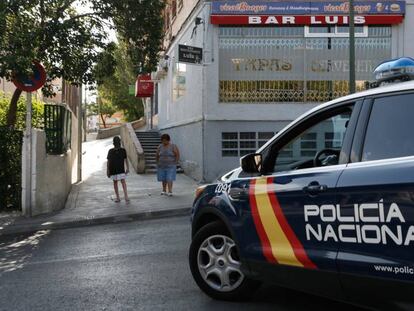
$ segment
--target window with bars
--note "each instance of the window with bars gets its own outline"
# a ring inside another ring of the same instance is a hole
[[[341,150],[344,140],[348,122],[350,118],[352,110],[352,106],[350,106],[345,113],[341,113],[320,121],[292,139],[285,146],[281,147],[278,151],[277,159],[275,167],[275,171],[289,170],[299,163],[309,165],[309,163],[313,163],[313,160],[317,153],[325,149],[333,149],[339,151]]]
[[[63,106],[59,105],[44,105],[44,128],[46,136],[46,150],[48,154],[62,154],[67,152],[71,147],[71,129],[72,123],[71,112]]]
[[[171,29],[170,30],[171,24],[171,13],[169,8],[167,6],[164,11],[164,30],[166,34],[166,37],[168,37],[169,33]]]
[[[301,144],[300,142],[301,148],[301,156],[304,157],[312,157],[316,154],[317,146],[317,133],[305,133],[301,138]]]
[[[344,26],[333,27],[293,27],[270,28],[264,27],[219,27],[219,102],[224,103],[267,103],[290,102],[322,102],[349,94],[349,39],[347,35],[348,28]],[[356,26],[356,87],[358,91],[365,90],[365,81],[372,80],[372,73],[376,66],[384,60],[391,58],[391,26],[376,26],[362,27]]]
[[[336,148],[340,147],[342,143],[344,136],[343,138],[344,133],[340,133],[326,132],[325,135],[325,148],[335,149]]]
[[[177,10],[177,0],[171,0],[170,4],[171,6],[171,14],[172,18],[170,19],[174,20],[175,16],[176,18]]]
[[[222,133],[222,156],[225,157],[237,157],[239,154],[238,149],[239,151],[238,133],[236,132],[226,132]]]
[[[305,37],[349,37],[349,26],[305,26]],[[368,26],[355,26],[355,37],[368,37]]]
[[[275,132],[222,132],[222,157],[241,157],[247,154],[254,153],[262,146],[271,138],[272,138]]]

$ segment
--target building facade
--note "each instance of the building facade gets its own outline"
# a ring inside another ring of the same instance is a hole
[[[165,13],[166,27],[165,54],[154,77],[157,81],[156,119],[159,131],[169,133],[180,148],[182,156],[182,165],[186,173],[199,180],[211,181],[239,165],[239,157],[255,151],[277,132],[301,114],[321,103],[348,94],[349,60],[348,1],[205,1],[170,1]],[[401,1],[355,1],[356,90],[364,90],[366,81],[373,81],[373,71],[378,64],[385,60],[402,56],[414,56],[414,41],[409,39],[414,35],[414,0]],[[297,152],[305,156],[315,149],[321,136],[330,137],[331,133],[322,131],[311,133],[286,152]],[[203,48],[202,64],[191,64],[179,60],[179,45]],[[331,137],[333,145],[337,138]]]

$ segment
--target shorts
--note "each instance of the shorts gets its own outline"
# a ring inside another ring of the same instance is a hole
[[[158,168],[157,171],[157,177],[158,181],[163,182],[171,182],[176,180],[176,167],[174,166],[175,167],[162,168]]]
[[[122,174],[111,175],[110,178],[114,181],[118,181],[126,179],[126,174],[124,173],[120,173]]]

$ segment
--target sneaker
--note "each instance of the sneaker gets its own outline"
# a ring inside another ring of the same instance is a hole
[[[171,193],[170,191],[168,194],[169,197],[172,197],[173,195],[172,191]]]
[[[163,191],[159,194],[162,196],[163,195],[167,195],[167,193]]]

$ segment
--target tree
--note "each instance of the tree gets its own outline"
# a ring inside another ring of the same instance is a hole
[[[123,39],[119,39],[119,44],[112,49],[106,51],[105,55],[102,55],[101,59],[95,67],[95,75],[99,77],[98,81],[98,93],[103,102],[110,103],[114,106],[123,111],[128,121],[136,120],[144,115],[144,107],[141,99],[129,94],[129,85],[135,84],[136,79],[136,75],[134,71],[134,66],[130,57],[128,54],[128,49]],[[108,71],[109,65],[115,63],[114,69],[111,73]]]
[[[149,73],[156,68],[158,61],[158,54],[161,47],[163,36],[163,20],[162,13],[164,9],[166,0],[125,0],[121,1],[117,0],[113,0],[115,12],[113,20],[119,35],[125,45],[127,53],[130,57],[133,67],[134,74],[145,73]],[[133,14],[121,14],[124,12],[129,12]]]
[[[98,103],[96,103],[88,105],[88,115],[98,115],[102,121],[105,129],[106,127],[105,118],[108,116],[112,116],[117,110],[112,104],[111,102],[98,98]]]
[[[133,64],[135,74],[145,71],[150,72],[156,64],[157,55],[161,45],[162,35],[162,16],[161,12],[164,6],[164,1],[160,0],[93,0],[2,0],[0,4],[0,75],[11,81],[14,75],[25,76],[31,76],[33,69],[33,61],[37,60],[45,66],[48,74],[48,81],[42,90],[45,96],[51,96],[53,92],[51,82],[56,78],[61,78],[75,84],[88,84],[95,81],[92,69],[94,63],[98,61],[100,55],[108,46],[105,40],[106,36],[105,26],[110,26],[109,21],[113,21],[114,26],[122,36]],[[8,112],[7,124],[13,127],[16,121],[17,102],[21,92],[17,90],[13,96]],[[76,11],[76,6],[84,8],[83,12]]]
[[[104,40],[105,36],[101,16],[106,17],[103,12],[93,15],[79,14],[74,8],[74,0],[8,0],[0,7],[3,11],[0,15],[4,16],[3,30],[0,34],[0,75],[10,80],[15,76],[31,76],[34,59],[40,61],[47,68],[48,80],[42,91],[47,97],[53,94],[51,83],[53,79],[60,77],[75,83],[86,83],[93,80],[89,69],[96,59],[99,48],[105,48]],[[6,124],[13,127],[16,121],[17,101],[22,91],[16,90],[11,102]],[[81,4],[86,4],[86,1],[80,1]]]

